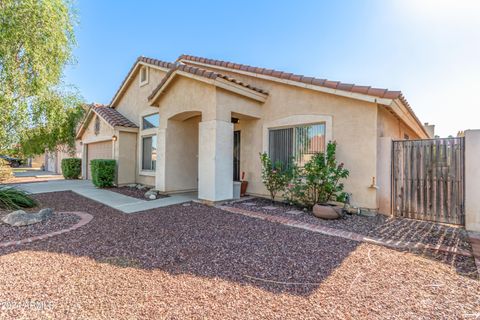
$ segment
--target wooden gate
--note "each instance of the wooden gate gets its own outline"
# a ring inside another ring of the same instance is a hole
[[[465,221],[464,204],[464,138],[444,138],[446,139],[411,140],[394,141],[392,151],[392,198],[393,212],[395,216],[453,224],[463,225]]]

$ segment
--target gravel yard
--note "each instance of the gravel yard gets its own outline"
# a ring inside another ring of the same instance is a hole
[[[442,244],[446,246],[457,247],[460,249],[471,250],[466,231],[459,227],[433,223],[428,221],[423,221],[399,218],[392,218],[379,214],[373,217],[369,217],[360,215],[346,215],[343,219],[331,220],[327,220],[316,218],[309,212],[301,211],[295,207],[282,203],[276,202],[273,206],[271,200],[260,198],[255,198],[250,200],[228,204],[231,206],[253,211],[261,212],[276,215],[280,215],[308,223],[319,224],[330,227],[357,233],[373,237],[414,242],[420,242],[433,245]]]
[[[52,232],[68,228],[76,224],[80,219],[80,217],[74,214],[68,213],[61,213],[55,212],[50,218],[45,221],[31,225],[19,227],[14,227],[4,223],[0,220],[0,243],[10,241],[15,241],[46,234]],[[4,211],[0,211],[0,219],[8,213]],[[31,209],[27,211],[32,211]]]
[[[410,253],[323,235],[230,213],[198,204],[170,206],[130,215],[124,214],[70,192],[36,195],[42,204],[58,211],[85,211],[95,216],[91,223],[69,233],[23,246],[0,249],[0,318],[31,318],[46,317],[112,319],[152,318],[159,319],[346,319],[454,319],[472,317],[480,313],[480,281],[459,274],[451,265]]]
[[[105,189],[107,190],[121,194],[135,198],[144,200],[149,201],[153,200],[148,198],[145,198],[145,193],[149,190],[147,189],[140,190],[135,187],[124,186],[122,187],[115,187]],[[165,195],[157,194],[157,199],[168,197]]]

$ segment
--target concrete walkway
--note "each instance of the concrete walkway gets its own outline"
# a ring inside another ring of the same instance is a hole
[[[18,185],[17,187],[33,194],[63,191],[72,191],[78,194],[106,205],[125,213],[134,213],[146,210],[177,204],[188,202],[197,199],[197,193],[189,193],[174,195],[164,198],[148,201],[135,198],[103,189],[99,189],[93,186],[91,182],[87,180],[63,180],[59,181],[52,181]]]

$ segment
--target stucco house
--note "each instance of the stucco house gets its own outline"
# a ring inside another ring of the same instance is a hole
[[[233,183],[243,171],[249,183],[247,193],[255,195],[268,195],[261,181],[260,152],[266,151],[275,159],[284,159],[293,156],[300,162],[305,162],[312,153],[322,151],[328,141],[335,140],[338,144],[338,157],[351,172],[345,189],[352,194],[352,202],[358,206],[372,209],[381,208],[383,199],[389,196],[390,172],[382,156],[389,152],[392,139],[406,139],[429,138],[433,136],[432,129],[421,124],[401,92],[343,83],[228,62],[183,55],[174,63],[143,57],[138,58],[108,105],[92,105],[77,134],[83,149],[83,177],[90,179],[89,160],[97,158],[112,158],[118,161],[117,184],[140,183],[153,186],[165,193],[198,191],[198,198],[210,202],[232,199]]]

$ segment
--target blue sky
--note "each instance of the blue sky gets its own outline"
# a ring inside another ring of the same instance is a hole
[[[65,81],[76,86],[87,102],[108,103],[137,57],[141,55],[171,62],[183,53],[253,65],[346,82],[380,87],[403,91],[421,121],[437,124],[437,133],[443,136],[456,134],[458,130],[479,128],[480,104],[477,94],[480,90],[480,0],[423,0],[307,1],[128,1],[124,0],[110,1],[77,0],[76,5],[79,15],[79,24],[76,29],[78,45],[75,50],[76,63],[67,68]]]

